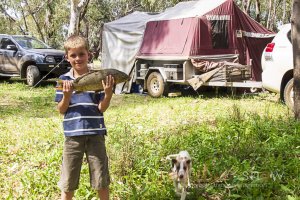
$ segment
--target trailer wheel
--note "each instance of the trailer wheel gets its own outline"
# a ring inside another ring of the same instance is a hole
[[[293,83],[294,79],[292,78],[293,79],[289,80],[284,89],[284,95],[283,93],[284,99],[284,101],[287,106],[292,110],[294,110],[294,98]]]
[[[147,86],[148,94],[151,96],[156,98],[166,94],[168,91],[167,83],[164,82],[163,78],[160,73],[156,72],[153,72],[148,76],[147,81]]]

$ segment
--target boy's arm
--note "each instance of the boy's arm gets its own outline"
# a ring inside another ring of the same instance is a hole
[[[71,98],[73,91],[72,82],[70,81],[64,80],[63,83],[63,96],[62,100],[58,103],[57,107],[59,112],[62,114],[64,114],[67,110],[69,106],[71,99]]]
[[[106,81],[102,80],[102,83],[104,90],[105,95],[102,101],[100,101],[98,108],[102,113],[106,111],[110,104],[111,99],[113,94],[113,92],[114,78],[110,75],[106,77]]]

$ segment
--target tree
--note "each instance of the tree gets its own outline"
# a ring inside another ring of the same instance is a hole
[[[256,9],[256,15],[255,20],[258,22],[260,22],[260,1],[258,0],[255,1]]]
[[[18,31],[23,33],[23,35],[26,31],[19,21],[18,18],[18,11],[20,7],[21,2],[20,0],[12,1],[7,1],[3,0],[5,1],[0,1],[0,11],[2,15],[1,16],[1,32],[10,34],[15,32]]]
[[[292,17],[292,22],[291,20],[292,28],[292,40],[293,48],[294,68],[294,95],[294,104],[295,118],[300,121],[300,36],[300,21],[298,20],[300,15],[300,0],[294,0],[293,4]]]
[[[89,0],[70,0],[71,5],[70,8],[70,21],[68,31],[68,36],[72,35],[73,34],[79,34],[80,27],[80,23],[83,18],[84,18],[84,14],[86,13],[86,7],[88,6]]]
[[[38,32],[40,37],[44,42],[45,40],[44,34],[42,30],[41,25],[39,22],[39,17],[36,16],[39,15],[40,10],[42,10],[45,5],[45,1],[44,4],[40,5],[38,6],[40,7],[36,7],[32,8],[31,6],[33,6],[29,4],[27,0],[23,0],[25,1],[23,3],[27,6],[25,6],[27,9],[27,11],[32,18],[35,24],[37,32]],[[22,13],[24,13],[24,10],[22,10]],[[24,20],[25,22],[25,18],[24,16]],[[52,0],[48,0],[50,1]]]
[[[248,0],[245,6],[247,6],[245,8],[245,12],[249,15],[251,15],[250,11],[251,1],[252,0]]]
[[[28,33],[42,40],[56,48],[61,48],[64,40],[69,35],[74,33],[83,35],[87,37],[92,51],[98,55],[101,51],[101,39],[103,24],[120,18],[135,11],[160,12],[178,3],[186,0],[95,0],[4,0],[0,0],[0,29],[1,33],[16,34],[24,34]],[[269,0],[265,1],[253,0],[236,0],[235,2],[246,12],[253,18],[270,29],[277,31],[277,25],[283,23],[289,22],[291,14],[292,0]]]

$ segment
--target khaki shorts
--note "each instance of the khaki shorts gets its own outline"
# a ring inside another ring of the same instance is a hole
[[[65,137],[62,166],[61,171],[61,176],[58,185],[62,191],[67,192],[73,191],[78,188],[81,168],[83,158],[85,152],[86,156],[89,166],[90,180],[91,187],[97,190],[109,187],[110,181],[108,166],[108,160],[106,152],[105,141],[105,135],[88,135],[86,136],[77,136]]]

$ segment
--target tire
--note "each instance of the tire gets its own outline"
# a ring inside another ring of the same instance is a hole
[[[33,86],[34,86],[38,83],[41,78],[41,75],[39,70],[36,65],[31,65],[27,67],[26,74],[26,80],[28,85],[32,87]]]
[[[148,76],[147,81],[147,90],[149,95],[155,98],[161,97],[161,96],[166,94],[168,92],[167,89],[167,85],[164,81],[163,78],[160,73],[156,72],[153,72]]]
[[[285,104],[292,110],[294,110],[294,99],[293,84],[294,79],[292,78],[293,79],[289,80],[284,89],[284,91],[283,95]]]

